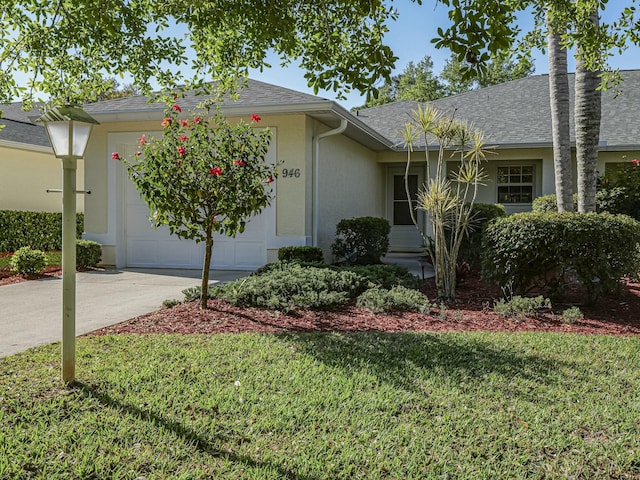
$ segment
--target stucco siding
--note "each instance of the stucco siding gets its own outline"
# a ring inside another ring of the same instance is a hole
[[[62,194],[53,192],[47,194],[46,189],[62,189],[62,163],[52,153],[0,146],[0,210],[9,210],[57,212],[62,212]],[[77,170],[77,190],[84,190],[84,162],[79,159]],[[84,195],[78,194],[77,199],[77,207],[78,213],[84,211]]]
[[[385,169],[377,163],[375,153],[341,135],[337,135],[320,140],[319,153],[319,192],[318,245],[328,254],[335,235],[335,228],[340,219],[367,216],[385,217]]]

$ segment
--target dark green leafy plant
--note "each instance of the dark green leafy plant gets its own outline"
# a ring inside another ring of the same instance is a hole
[[[38,274],[42,272],[46,266],[46,256],[44,252],[40,250],[27,247],[22,247],[15,252],[11,258],[10,261],[11,270],[20,275],[29,275]]]
[[[336,227],[336,238],[332,246],[332,252],[336,259],[357,264],[380,264],[380,258],[387,253],[389,246],[390,225],[387,219],[375,217],[358,217],[360,218],[345,219],[341,220]]]
[[[640,270],[640,258],[638,254],[638,246],[640,242],[640,223],[625,215],[564,213],[528,212],[497,219],[488,226],[483,237],[483,276],[492,280],[503,286],[511,284],[516,292],[523,293],[536,286],[551,295],[560,295],[571,276],[584,286],[588,300],[592,300],[617,288],[624,277],[634,275]]]
[[[96,242],[88,240],[77,240],[76,247],[76,266],[83,268],[94,267],[101,261],[102,255],[101,245]]]
[[[283,247],[278,250],[278,261],[291,261],[309,263],[324,263],[324,257],[321,247],[310,246],[290,246],[286,247]]]
[[[372,288],[367,290],[358,297],[356,304],[358,307],[365,308],[376,314],[397,311],[406,311],[424,313],[428,313],[432,306],[427,297],[419,291],[401,286],[395,286],[388,290],[381,288]]]
[[[462,261],[464,261],[474,268],[479,266],[480,262],[482,247],[482,233],[487,225],[494,219],[506,216],[505,206],[498,204],[474,203],[470,211],[468,229],[462,240],[458,257]]]
[[[62,213],[45,212],[0,210],[0,252],[13,252],[24,246],[28,245],[33,248],[48,251],[60,250],[62,245]],[[78,212],[76,223],[76,234],[79,239],[84,231],[84,214]]]

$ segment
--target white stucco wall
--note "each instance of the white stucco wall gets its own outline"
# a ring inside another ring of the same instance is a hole
[[[367,216],[385,217],[385,168],[376,162],[376,153],[341,135],[320,139],[319,156],[319,179],[318,244],[324,251],[329,260],[330,248],[335,236],[335,228],[340,219]]]
[[[0,210],[40,211],[49,212],[62,212],[62,193],[47,193],[46,189],[62,189],[62,163],[52,153],[40,148],[34,150],[25,145],[24,147],[16,146],[0,146]],[[80,190],[84,189],[84,161],[78,160],[77,187]],[[84,195],[78,194],[77,199],[77,211],[81,213],[84,209]]]

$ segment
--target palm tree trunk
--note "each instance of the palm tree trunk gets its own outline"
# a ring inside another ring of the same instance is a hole
[[[578,211],[582,213],[592,212],[596,210],[595,200],[596,196],[596,187],[598,175],[597,168],[598,152],[601,112],[601,91],[597,89],[600,84],[600,74],[596,71],[590,71],[584,64],[579,47],[576,52],[575,99],[575,131],[578,174]],[[598,17],[597,12],[590,17],[594,25],[598,27]]]
[[[559,32],[555,23],[551,19],[547,10],[547,33],[549,73],[549,84],[553,145],[555,184],[558,212],[573,211],[573,185],[571,159],[570,132],[569,115],[570,111],[569,98],[569,87],[567,69],[567,49],[561,46]]]

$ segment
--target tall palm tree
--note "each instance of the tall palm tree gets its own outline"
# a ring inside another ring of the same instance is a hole
[[[595,202],[598,173],[597,169],[598,151],[601,117],[601,92],[598,88],[600,84],[600,73],[593,67],[587,66],[583,57],[584,53],[579,43],[576,50],[575,97],[575,110],[574,114],[578,181],[578,211],[582,213],[594,212],[596,208]],[[590,17],[583,27],[589,31],[593,29],[592,33],[597,32],[599,24],[598,14],[596,10]]]
[[[546,14],[547,30],[550,104],[551,112],[556,195],[557,199],[558,212],[573,211],[573,185],[571,159],[569,112],[569,87],[567,69],[567,49],[562,46],[558,23],[553,21],[551,12],[548,8]]]

